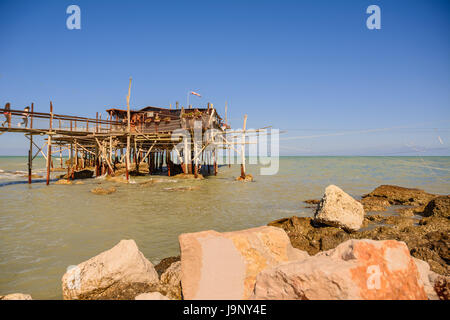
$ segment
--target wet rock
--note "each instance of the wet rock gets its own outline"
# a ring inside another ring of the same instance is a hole
[[[177,179],[184,179],[193,180],[191,179],[203,180],[204,178],[202,174],[198,173],[197,177],[196,179],[194,174],[188,174],[182,173],[174,176],[173,177]]]
[[[318,205],[320,203],[320,199],[311,199],[303,201],[304,203]]]
[[[14,294],[9,294],[1,296],[0,294],[0,300],[32,300],[32,299],[31,295],[27,294],[19,293],[12,293]]]
[[[59,185],[71,185],[74,183],[70,180],[64,179],[59,179],[61,180],[57,180],[54,184]]]
[[[324,196],[318,206],[315,216],[315,221],[321,223],[341,228],[350,231],[355,231],[361,228],[364,218],[364,209],[362,204],[354,199],[338,187],[334,185],[331,185],[326,188]]]
[[[181,263],[182,262],[178,261],[171,264],[169,268],[161,275],[158,291],[162,293],[171,299],[176,300],[182,300],[181,281]]]
[[[106,188],[99,187],[92,189],[91,192],[98,195],[105,195],[110,194],[116,192],[116,188],[114,187]]]
[[[252,175],[251,174],[247,174],[246,176],[245,174],[245,177],[240,176],[236,177],[235,181],[249,182],[253,182],[254,180]]]
[[[383,198],[370,196],[365,198],[364,198],[360,201],[363,205],[365,212],[378,211],[386,211],[387,209],[390,205],[389,201]]]
[[[174,187],[164,188],[165,191],[189,191],[198,190],[201,188],[198,186],[183,186],[179,187]]]
[[[71,299],[88,300],[111,299],[134,299],[139,293],[151,292],[155,291],[159,281],[158,276],[151,262],[147,260],[139,250],[134,240],[121,240],[116,246],[82,263],[66,272],[62,278],[62,284],[63,298],[66,300]]]
[[[450,195],[445,195],[447,196],[440,196],[430,201],[426,206],[423,211],[423,216],[428,217],[432,216],[436,216],[443,217],[449,219],[450,217]]]
[[[264,269],[283,262],[308,257],[306,253],[292,247],[288,237],[282,229],[273,227],[260,227],[239,231],[220,233],[212,230],[194,233],[183,234],[179,236],[181,255],[181,274],[182,292],[184,299],[246,299],[252,294],[257,274]]]
[[[74,179],[72,180],[81,179],[85,179],[92,178],[94,174],[94,172],[95,171],[86,169],[84,170],[74,171],[73,175],[73,177],[71,172],[69,175],[69,177],[67,173],[64,175],[62,175],[58,178],[65,179]]]
[[[159,292],[151,292],[147,293],[142,293],[135,297],[135,300],[170,300],[169,298],[163,295]]]
[[[381,185],[375,189],[370,193],[361,197],[364,199],[368,197],[377,197],[385,199],[392,205],[410,205],[414,206],[425,205],[431,200],[436,197],[436,195],[428,193],[420,189],[411,188],[407,188],[393,185]]]
[[[404,243],[395,241],[350,240],[341,244],[334,249],[301,260],[284,263],[261,272],[257,278],[252,299],[301,299],[314,300],[321,299],[344,300],[352,299],[377,300],[411,299],[415,300],[428,299],[422,283],[415,263],[409,253],[408,249]]]
[[[107,176],[104,178],[108,181],[122,183],[128,183],[128,180],[126,180],[126,176],[124,175],[118,175],[117,172],[115,176]]]
[[[434,284],[434,288],[440,300],[449,300],[450,298],[450,277],[446,277],[440,276],[435,280]]]
[[[164,258],[154,267],[160,277],[174,262],[180,261],[180,256],[174,256],[172,257]]]

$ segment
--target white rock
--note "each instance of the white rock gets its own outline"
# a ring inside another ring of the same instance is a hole
[[[139,250],[134,240],[122,240],[114,247],[86,261],[81,263],[64,274],[62,281],[63,299],[134,299],[138,294],[151,291],[157,284],[159,280],[158,275],[151,262],[147,260]]]
[[[355,231],[361,228],[364,218],[364,209],[362,204],[354,199],[338,187],[334,185],[331,185],[326,188],[325,193],[318,206],[315,216],[315,221],[321,223],[342,228],[349,231]]]

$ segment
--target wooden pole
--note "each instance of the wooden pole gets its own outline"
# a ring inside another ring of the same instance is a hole
[[[243,128],[242,132],[242,136],[241,155],[241,162],[242,160],[241,167],[241,178],[245,179],[246,174],[245,173],[246,170],[245,165],[245,131],[246,127],[247,115],[245,115],[244,118]]]
[[[50,176],[51,156],[52,151],[51,150],[52,139],[51,138],[52,132],[53,112],[53,108],[51,100],[50,103],[50,121],[47,146],[48,147],[47,152],[47,170],[46,181],[46,185],[49,185]]]
[[[32,159],[33,140],[33,136],[30,132],[30,143],[28,157],[28,183],[31,184],[32,180]],[[34,103],[32,103],[31,106],[30,125],[30,129],[34,128],[33,127],[33,114],[32,116],[34,109]]]
[[[127,138],[126,160],[126,179],[129,180],[129,173],[130,153],[130,138],[131,134],[130,117],[130,101],[131,85],[132,79],[130,76],[129,83],[129,88],[127,98],[127,129],[128,133]]]

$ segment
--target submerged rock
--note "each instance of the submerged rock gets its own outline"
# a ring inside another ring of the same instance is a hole
[[[252,175],[251,174],[247,174],[246,176],[245,174],[245,177],[240,176],[235,179],[236,181],[249,182],[253,182],[254,180]]]
[[[0,295],[0,300],[32,300],[32,299],[31,295],[27,294],[19,293],[12,293],[14,294]]]
[[[184,299],[246,299],[252,294],[257,274],[266,268],[277,265],[282,262],[304,258],[308,256],[305,252],[293,248],[286,233],[281,229],[273,227],[260,227],[239,231],[220,233],[212,230],[194,233],[181,234],[179,238],[181,253],[181,274],[182,292]]]
[[[67,172],[65,175],[61,175],[59,178],[63,179],[75,179],[73,180],[80,179],[85,179],[92,178],[94,174],[94,172],[93,170],[83,169],[85,170],[74,171],[73,176],[73,178],[72,178],[72,174],[71,172],[68,176]]]
[[[99,187],[92,189],[91,192],[98,195],[105,195],[110,194],[116,192],[116,188],[114,187],[106,188]]]
[[[181,173],[174,176],[173,177],[177,179],[195,179],[202,180],[204,179],[203,175],[199,173],[198,172],[197,177],[196,179],[194,174],[189,174]]]
[[[64,179],[59,179],[61,180],[57,180],[54,184],[59,185],[71,185],[74,183],[70,180]]]
[[[338,187],[334,185],[330,185],[326,189],[323,197],[317,208],[315,215],[315,221],[324,224],[342,228],[349,231],[354,231],[359,230],[363,222],[365,212],[362,204],[354,199]]]
[[[319,299],[346,300],[350,299],[377,300],[411,299],[416,300],[428,299],[415,263],[409,253],[408,249],[404,243],[395,241],[350,240],[341,244],[333,250],[327,251],[305,259],[284,263],[261,272],[257,278],[252,299],[300,299],[315,300]]]
[[[148,292],[154,291],[159,281],[158,276],[151,262],[147,260],[139,250],[134,240],[121,240],[116,246],[80,264],[66,272],[62,278],[62,284],[63,298],[66,300],[70,299],[85,300],[112,299],[134,299],[138,294]]]

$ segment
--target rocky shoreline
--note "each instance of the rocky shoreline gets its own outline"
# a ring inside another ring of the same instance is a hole
[[[123,240],[114,247],[70,269],[62,278],[63,299],[134,299],[138,300],[221,299],[414,299],[449,300],[450,272],[449,264],[450,196],[429,194],[423,190],[384,185],[377,188],[357,201],[338,187],[332,185],[327,187],[323,198],[304,201],[315,208],[314,217],[289,217],[270,222],[267,226],[237,231],[220,233],[212,230],[179,235],[180,256],[167,258],[155,266],[144,257],[133,240]],[[29,295],[13,294],[0,297],[0,299],[32,299]],[[408,206],[396,210],[396,215],[383,214],[388,208],[396,205]]]

